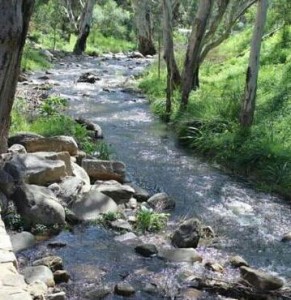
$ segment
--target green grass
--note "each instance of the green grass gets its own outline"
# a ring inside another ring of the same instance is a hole
[[[290,27],[284,32],[282,30],[264,40],[262,47],[260,72],[258,81],[257,104],[254,124],[250,131],[242,131],[238,123],[238,117],[241,99],[244,91],[245,75],[248,59],[250,39],[250,33],[249,29],[233,36],[218,48],[213,50],[201,68],[201,88],[197,91],[191,93],[189,105],[186,112],[180,113],[179,108],[180,92],[175,92],[173,99],[173,109],[171,117],[171,121],[182,142],[210,160],[216,162],[230,170],[253,178],[270,191],[276,191],[291,196],[291,139],[290,135],[291,113],[291,55],[290,50],[291,42],[291,31]],[[165,112],[165,67],[163,63],[161,78],[158,78],[156,65],[152,66],[141,81],[140,86],[149,96],[153,111],[163,119]],[[177,54],[182,57],[183,53]]]
[[[157,232],[165,228],[166,227],[169,214],[163,213],[154,212],[153,210],[141,207],[136,216],[137,216],[137,220],[136,227],[138,231],[145,232]]]
[[[44,55],[41,54],[41,50],[40,49],[36,49],[32,47],[28,44],[26,44],[24,48],[22,57],[21,66],[23,70],[28,71],[33,70],[42,70],[47,69],[51,67],[51,64]]]
[[[108,160],[110,159],[111,149],[105,142],[93,140],[88,134],[88,132],[85,127],[78,123],[72,118],[66,115],[62,112],[66,105],[66,101],[60,97],[50,96],[40,105],[39,112],[30,115],[26,101],[23,99],[16,99],[12,111],[12,121],[10,131],[10,135],[16,134],[18,132],[33,132],[42,135],[46,137],[60,135],[66,135],[74,137],[80,149],[101,159]]]

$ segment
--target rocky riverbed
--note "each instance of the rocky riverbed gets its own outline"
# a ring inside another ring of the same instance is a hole
[[[287,264],[290,248],[288,236],[290,208],[278,199],[268,197],[268,202],[263,200],[265,196],[230,180],[227,176],[205,165],[176,147],[170,134],[148,113],[146,100],[128,86],[150,61],[137,55],[125,56],[121,54],[97,58],[83,57],[64,57],[49,74],[38,73],[31,76],[31,82],[22,83],[19,93],[28,94],[32,88],[47,85],[53,86],[51,91],[69,99],[68,113],[83,119],[97,131],[97,138],[103,135],[116,151],[115,160],[105,161],[83,155],[72,138],[62,136],[46,138],[32,134],[19,134],[10,139],[11,147],[8,154],[2,155],[0,185],[2,193],[1,204],[4,212],[12,201],[25,222],[26,230],[44,225],[53,228],[55,236],[47,236],[44,241],[28,232],[10,233],[14,250],[17,254],[21,272],[30,286],[33,297],[46,297],[50,299],[120,299],[127,296],[137,299],[222,299],[226,297],[254,299],[288,299],[290,295],[290,268]],[[147,213],[172,214],[165,227],[160,233],[147,233],[137,226],[140,213]],[[268,204],[281,216],[280,223],[268,218]],[[240,248],[236,245],[231,246],[238,234],[246,244]],[[30,102],[32,111],[43,100],[39,97]],[[225,179],[229,181],[220,195],[217,190]],[[102,215],[103,225],[96,224],[96,219]],[[277,235],[278,240],[266,245]],[[263,228],[269,221],[269,228]],[[266,255],[262,251],[272,252]]]

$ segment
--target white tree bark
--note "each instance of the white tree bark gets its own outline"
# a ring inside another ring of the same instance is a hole
[[[75,45],[73,53],[79,55],[80,55],[85,51],[86,47],[87,38],[88,38],[90,31],[93,14],[94,7],[96,0],[87,0],[87,1],[83,10],[80,22],[79,30],[79,34]]]
[[[28,26],[34,3],[34,0],[0,0],[0,78],[0,153],[7,151],[7,141],[10,123],[10,115],[14,99],[18,76],[19,74],[22,51],[25,42]]]
[[[241,126],[245,127],[249,127],[252,125],[254,116],[256,99],[257,83],[259,68],[259,64],[261,44],[267,15],[268,1],[266,0],[259,0],[258,3],[256,19],[253,34],[250,54],[246,77],[246,83],[244,97],[241,108],[240,118],[240,122]]]
[[[132,0],[132,3],[135,16],[135,20],[137,29],[138,41],[138,48],[140,52],[144,55],[153,55],[157,52],[156,51],[152,38],[152,34],[151,13],[151,8],[150,4],[151,0]]]

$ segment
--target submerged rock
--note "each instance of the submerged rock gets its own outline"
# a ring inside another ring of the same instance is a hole
[[[192,218],[183,222],[179,227],[174,233],[172,237],[172,242],[174,246],[181,248],[195,248],[198,246],[199,240],[201,236],[201,223],[198,219]]]
[[[145,257],[150,257],[154,255],[158,254],[158,250],[156,246],[153,244],[141,244],[135,247],[136,254],[137,253]]]
[[[134,294],[135,293],[135,289],[128,283],[127,283],[124,282],[120,283],[116,285],[114,290],[116,294],[120,295],[121,296],[128,297]]]
[[[68,282],[70,278],[70,277],[69,273],[65,270],[58,270],[53,273],[54,277],[54,280],[56,284],[58,284],[64,282]]]
[[[200,262],[202,261],[202,257],[200,255],[195,249],[189,248],[181,248],[177,249],[160,249],[159,252],[159,256],[162,258],[167,260],[171,262],[189,262],[193,263],[196,262]]]
[[[147,202],[152,208],[158,211],[170,210],[175,208],[175,201],[169,197],[166,193],[157,193],[148,199]]]
[[[290,242],[291,240],[291,232],[287,232],[289,233],[284,234],[284,236],[283,236],[281,241],[284,242]]]
[[[280,278],[272,275],[268,273],[251,268],[244,266],[240,268],[240,270],[242,279],[246,281],[251,285],[257,289],[266,291],[279,289],[284,286],[284,281]]]

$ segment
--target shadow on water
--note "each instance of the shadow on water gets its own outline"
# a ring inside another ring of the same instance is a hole
[[[53,70],[52,81],[62,83],[55,87],[53,91],[71,100],[68,113],[89,119],[101,125],[107,142],[112,145],[116,158],[126,163],[130,179],[152,192],[165,191],[176,200],[177,205],[172,219],[195,216],[201,218],[204,223],[213,227],[219,236],[219,242],[215,247],[224,253],[226,257],[233,254],[240,254],[253,266],[276,272],[290,281],[291,275],[291,246],[280,242],[282,235],[290,230],[291,226],[290,218],[291,208],[287,203],[271,195],[257,191],[241,180],[226,174],[202,161],[179,147],[171,132],[150,113],[147,100],[138,93],[127,92],[122,88],[131,81],[133,76],[140,73],[148,62],[123,58],[114,59],[86,58],[77,63],[69,61]],[[65,264],[74,275],[74,279],[89,282],[95,282],[99,275],[106,269],[112,281],[118,281],[122,273],[144,268],[155,270],[165,268],[164,264],[134,256],[132,250],[114,241],[109,233],[95,227],[76,228],[73,233],[62,232],[60,238],[67,241],[70,247],[55,252],[64,258]],[[81,73],[90,71],[96,73],[102,79],[93,85],[76,82]]]

